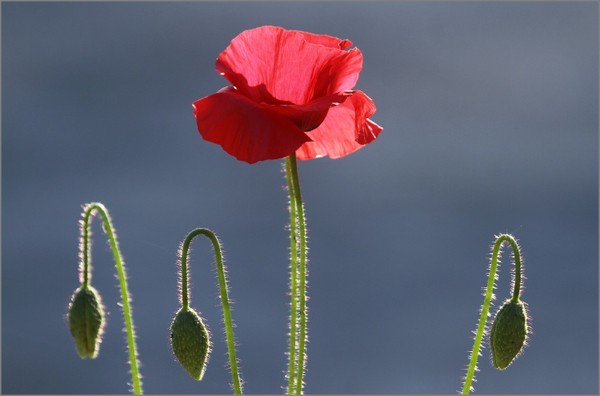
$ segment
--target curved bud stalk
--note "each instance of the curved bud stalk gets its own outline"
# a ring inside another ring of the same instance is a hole
[[[487,285],[478,326],[462,391],[462,395],[468,395],[473,389],[471,385],[474,380],[474,375],[477,370],[477,362],[483,337],[486,332],[486,325],[495,286],[496,273],[501,253],[501,248],[505,245],[509,245],[512,249],[512,255],[514,264],[512,297],[506,301],[494,316],[489,338],[492,357],[492,365],[499,370],[505,370],[522,352],[523,348],[527,343],[527,337],[529,333],[528,316],[526,303],[520,300],[520,295],[522,283],[522,259],[519,245],[515,238],[507,233],[497,236],[493,246]]]
[[[121,299],[126,332],[132,381],[133,393],[137,395],[142,394],[141,376],[139,371],[134,329],[130,303],[131,299],[128,289],[125,268],[121,253],[119,249],[116,234],[107,209],[100,203],[85,204],[82,215],[80,245],[80,279],[81,285],[72,296],[67,317],[71,333],[74,339],[78,353],[82,358],[88,357],[93,358],[97,356],[104,328],[105,316],[100,295],[91,285],[91,264],[90,253],[92,240],[91,235],[91,218],[98,212],[102,218],[103,230],[107,235],[114,259],[121,292]]]
[[[233,327],[224,261],[220,242],[214,233],[208,229],[198,228],[189,233],[183,242],[179,251],[180,274],[180,283],[179,296],[181,307],[176,314],[171,326],[171,347],[175,356],[184,369],[196,380],[202,380],[206,368],[211,348],[210,333],[204,324],[200,315],[190,307],[188,285],[189,281],[188,260],[189,247],[193,238],[199,235],[205,235],[212,243],[215,255],[223,316],[228,350],[230,370],[235,394],[242,394],[242,383],[237,364]]]

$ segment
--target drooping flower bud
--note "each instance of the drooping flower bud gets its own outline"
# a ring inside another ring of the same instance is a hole
[[[520,353],[525,345],[528,333],[527,315],[524,303],[519,300],[515,301],[507,300],[495,316],[490,333],[490,340],[493,366],[500,370],[506,369],[516,358]]]
[[[190,375],[194,379],[200,381],[204,374],[211,348],[210,335],[200,316],[192,308],[181,308],[177,313],[171,325],[171,346],[174,354],[181,365]]]
[[[82,358],[88,357],[93,359],[97,356],[103,332],[105,321],[105,317],[104,308],[99,294],[92,286],[78,288],[74,293],[71,300],[68,311],[68,320],[71,333],[75,341],[78,354]]]

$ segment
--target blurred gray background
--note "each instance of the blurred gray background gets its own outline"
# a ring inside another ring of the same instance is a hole
[[[177,244],[196,226],[210,227],[222,238],[228,264],[242,371],[248,393],[282,393],[286,365],[288,298],[288,215],[281,160],[251,165],[236,161],[215,145],[200,139],[190,103],[228,85],[213,69],[216,57],[241,30],[267,24],[348,38],[364,52],[364,68],[357,87],[373,98],[379,110],[372,118],[385,128],[377,141],[345,159],[301,162],[299,168],[308,217],[310,244],[310,318],[306,393],[456,393],[461,387],[486,279],[489,251],[495,233],[511,232],[523,243],[527,279],[523,295],[533,318],[533,334],[525,354],[503,373],[492,369],[487,347],[480,359],[476,393],[598,393],[598,3],[400,3],[388,2],[272,3],[2,3],[2,393],[128,393],[129,374],[114,266],[102,229],[95,223],[93,284],[101,293],[110,315],[99,358],[83,361],[78,358],[64,318],[70,296],[78,284],[77,243],[81,204],[101,200],[111,212],[128,268],[146,393],[230,393],[227,359],[211,248],[207,241],[194,241],[192,305],[201,311],[213,333],[214,349],[204,381],[195,383],[174,361],[168,343],[168,326],[178,306],[176,264]],[[498,278],[497,303],[509,296],[510,270],[506,259]]]

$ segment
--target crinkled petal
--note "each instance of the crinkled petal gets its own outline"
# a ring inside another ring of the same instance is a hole
[[[364,145],[368,144],[375,140],[383,129],[384,128],[367,118],[376,113],[376,107],[372,99],[361,91],[355,91],[352,97],[352,103],[354,107],[355,115],[355,123],[356,139],[357,143]]]
[[[283,158],[291,154],[305,142],[310,141],[309,137],[292,122],[284,117],[250,100],[231,87],[223,89],[216,93],[194,102],[193,106],[199,132],[205,140],[218,144],[228,153],[240,160],[252,163],[263,160]]]
[[[345,101],[349,94],[337,94],[334,95],[318,98],[305,105],[270,105],[269,109],[289,119],[293,122],[303,131],[310,131],[318,127],[324,120],[332,106],[336,106]]]
[[[308,32],[300,31],[296,32],[303,34],[304,39],[310,43],[324,46],[336,49],[344,50],[352,46],[353,43],[350,40],[346,39],[341,40],[341,39],[332,36],[321,34],[316,34]]]
[[[372,100],[361,91],[354,91],[351,96],[338,106],[332,107],[322,124],[314,130],[307,133],[313,141],[306,143],[296,151],[297,158],[305,160],[328,156],[333,159],[345,156],[357,150],[376,139],[383,128],[367,118],[375,113],[376,108]]]
[[[352,43],[347,40],[341,40],[331,36],[318,35],[271,26],[263,26],[240,33],[218,57],[216,63],[216,69],[242,93],[258,103],[300,105],[305,105],[317,98],[352,89],[357,82],[363,61],[362,53],[356,48],[345,50]]]

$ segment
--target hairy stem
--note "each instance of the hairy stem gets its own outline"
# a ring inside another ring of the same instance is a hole
[[[307,322],[307,252],[306,229],[304,207],[300,187],[295,153],[289,156],[289,167],[293,188],[294,197],[297,216],[297,227],[300,238],[299,245],[300,254],[299,277],[297,287],[298,291],[299,317],[298,356],[295,385],[295,394],[303,394],[303,377],[305,372],[306,358]]]
[[[197,228],[189,233],[185,239],[182,245],[180,261],[181,279],[181,302],[184,308],[189,308],[188,287],[188,267],[187,263],[189,247],[193,238],[199,235],[207,237],[212,243],[216,261],[216,265],[220,294],[229,360],[230,370],[234,391],[235,394],[242,395],[242,383],[240,376],[236,354],[235,345],[235,340],[228,291],[228,284],[221,245],[217,237],[212,231],[202,228]]]
[[[502,234],[497,236],[493,246],[486,290],[483,304],[471,354],[469,364],[462,391],[462,395],[467,395],[472,391],[471,387],[477,367],[477,362],[482,341],[484,334],[490,307],[493,297],[494,283],[495,283],[497,268],[502,246],[506,244],[511,245],[515,267],[513,282],[514,284],[512,301],[518,300],[521,286],[521,256],[518,244],[514,237],[508,234]]]
[[[290,313],[289,336],[288,369],[287,377],[288,381],[287,394],[292,395],[295,390],[295,386],[296,376],[295,372],[296,366],[296,352],[298,344],[297,306],[298,296],[298,289],[297,285],[298,279],[298,270],[297,265],[298,257],[297,248],[298,240],[297,236],[298,232],[297,227],[296,200],[294,192],[294,184],[292,178],[291,158],[287,157],[285,163],[286,177],[289,200],[289,205],[290,223],[289,227],[290,233]]]
[[[127,279],[124,262],[119,248],[117,238],[107,209],[100,203],[91,203],[84,206],[84,217],[81,236],[83,247],[82,255],[83,261],[83,287],[87,287],[89,282],[89,270],[90,230],[91,217],[96,213],[100,213],[103,223],[103,229],[109,240],[110,247],[113,254],[121,292],[122,307],[126,331],[132,382],[133,393],[137,395],[142,394],[141,378],[138,366],[138,358],[135,339],[135,333],[132,316],[130,302],[130,295],[128,289]]]

